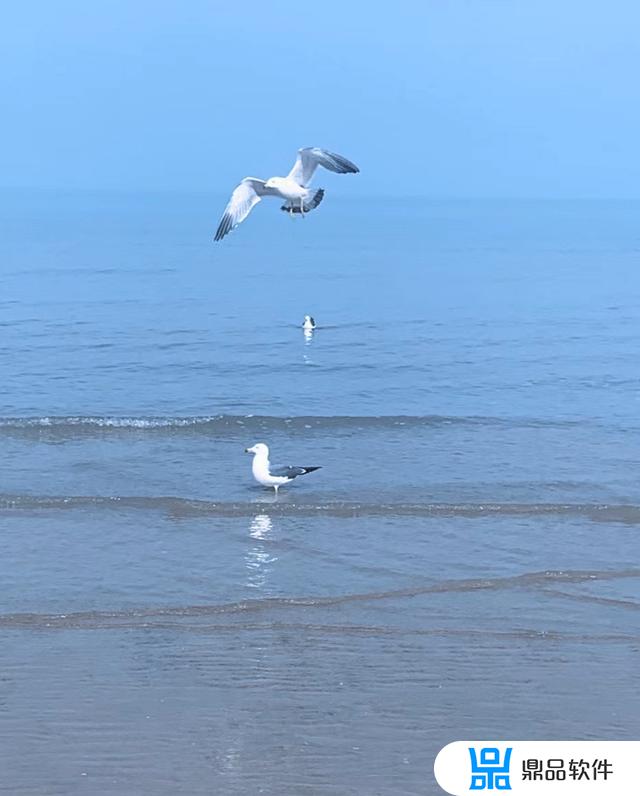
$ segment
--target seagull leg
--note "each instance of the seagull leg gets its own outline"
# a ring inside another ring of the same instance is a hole
[[[304,200],[302,196],[300,199],[300,207],[301,217],[303,218],[305,217],[304,204]]]
[[[278,494],[278,486],[280,485],[274,485],[275,494],[276,498]]]
[[[292,203],[290,203],[289,208],[289,217],[293,220],[294,217],[293,212],[294,208]]]

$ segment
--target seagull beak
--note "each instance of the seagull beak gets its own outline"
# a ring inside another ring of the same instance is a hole
[[[253,452],[251,448],[245,448],[245,453],[251,453]]]

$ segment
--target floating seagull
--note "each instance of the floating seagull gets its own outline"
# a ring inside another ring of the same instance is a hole
[[[233,192],[216,232],[215,241],[219,241],[246,218],[254,206],[265,196],[275,196],[285,200],[280,210],[303,216],[317,207],[323,199],[324,189],[311,190],[309,185],[316,169],[319,165],[335,173],[358,173],[359,169],[353,163],[341,156],[317,147],[300,148],[293,168],[286,177],[272,177],[266,181],[252,177],[245,177]]]
[[[315,329],[316,325],[315,321],[313,317],[309,315],[304,315],[304,321],[301,327],[305,330],[310,331]]]
[[[252,470],[255,480],[261,485],[274,488],[276,495],[278,491],[279,487],[289,483],[297,477],[314,471],[322,468],[317,466],[309,467],[284,466],[274,467],[270,467],[269,456],[269,449],[267,445],[262,443],[257,443],[253,447],[245,449],[245,452],[254,454],[252,465]]]

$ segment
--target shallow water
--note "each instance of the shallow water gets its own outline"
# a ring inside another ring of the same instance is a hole
[[[220,246],[210,243],[221,197],[56,195],[41,193],[0,199],[0,439],[4,456],[0,482],[0,773],[0,791],[12,794],[435,794],[431,765],[439,747],[457,738],[637,738],[639,707],[640,516],[638,396],[640,205],[630,202],[343,202],[329,193],[321,211],[295,223],[264,206]],[[275,496],[252,483],[245,446],[268,441],[275,462],[323,466]],[[310,340],[298,326],[307,311],[320,323]]]

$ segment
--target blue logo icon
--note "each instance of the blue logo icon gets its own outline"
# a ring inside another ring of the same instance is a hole
[[[501,764],[500,749],[493,747],[484,747],[479,750],[479,757],[476,749],[468,747],[471,760],[471,768],[472,772],[470,790],[510,790],[509,770],[512,747],[505,748],[504,759]]]

